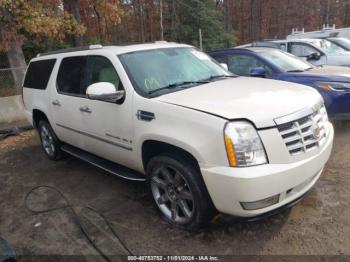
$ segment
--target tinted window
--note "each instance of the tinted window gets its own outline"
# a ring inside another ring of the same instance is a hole
[[[87,76],[86,78],[87,82],[87,86],[88,86],[95,83],[102,82],[107,82],[111,83],[115,86],[117,90],[123,90],[123,87],[119,77],[112,63],[106,58],[102,56],[89,56],[88,59],[88,63]]]
[[[219,62],[220,63],[228,64],[227,63],[227,56],[218,56],[220,57],[213,56],[215,60]]]
[[[249,75],[251,70],[254,68],[259,67],[263,67],[269,74],[272,70],[259,60],[254,57],[246,55],[231,55],[227,57],[227,63],[229,71],[230,71],[238,75]]]
[[[84,81],[84,73],[87,57],[85,56],[80,56],[78,57],[68,57],[63,59],[60,66],[57,78],[57,82],[58,90],[61,92],[72,94],[85,94],[84,91],[86,89],[86,85]]]
[[[28,88],[41,89],[46,89],[48,82],[54,66],[55,64],[56,59],[49,59],[51,60],[47,60],[35,61],[30,63],[28,68],[24,82],[24,87]]]

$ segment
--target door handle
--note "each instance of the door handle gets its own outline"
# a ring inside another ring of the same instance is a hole
[[[58,100],[54,100],[52,103],[52,105],[57,106],[61,106],[60,102]]]
[[[82,112],[89,113],[91,113],[92,112],[88,106],[83,106],[78,109]]]

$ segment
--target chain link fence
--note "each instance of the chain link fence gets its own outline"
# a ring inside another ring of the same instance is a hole
[[[15,95],[21,94],[21,91],[25,68],[19,67],[17,68],[8,68],[0,69],[0,97],[10,96]]]

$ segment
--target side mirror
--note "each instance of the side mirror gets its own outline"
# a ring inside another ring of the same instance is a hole
[[[99,82],[88,86],[86,93],[87,97],[90,99],[94,100],[98,100],[108,102],[117,102],[125,98],[125,91],[123,90],[116,90],[115,86],[113,84],[106,82]]]
[[[258,77],[265,78],[267,74],[266,70],[264,69],[266,68],[260,67],[254,67],[256,68],[252,68],[250,71],[250,76],[254,77]]]
[[[314,60],[316,61],[320,59],[321,58],[321,54],[317,52],[316,52],[314,53],[313,53],[309,55],[306,57],[308,62],[310,60]]]
[[[228,70],[228,65],[225,63],[220,63],[220,66],[225,69]]]

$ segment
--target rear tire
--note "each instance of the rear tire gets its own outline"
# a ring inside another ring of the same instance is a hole
[[[57,160],[61,159],[64,155],[60,148],[62,144],[61,143],[55,134],[50,124],[45,120],[41,120],[38,125],[38,131],[41,141],[42,146],[47,157],[52,160]]]
[[[200,172],[189,159],[173,154],[154,156],[147,165],[147,182],[149,191],[153,198],[155,207],[158,209],[162,218],[169,223],[179,228],[192,231],[197,230],[209,223],[217,212],[212,202],[203,180]]]

